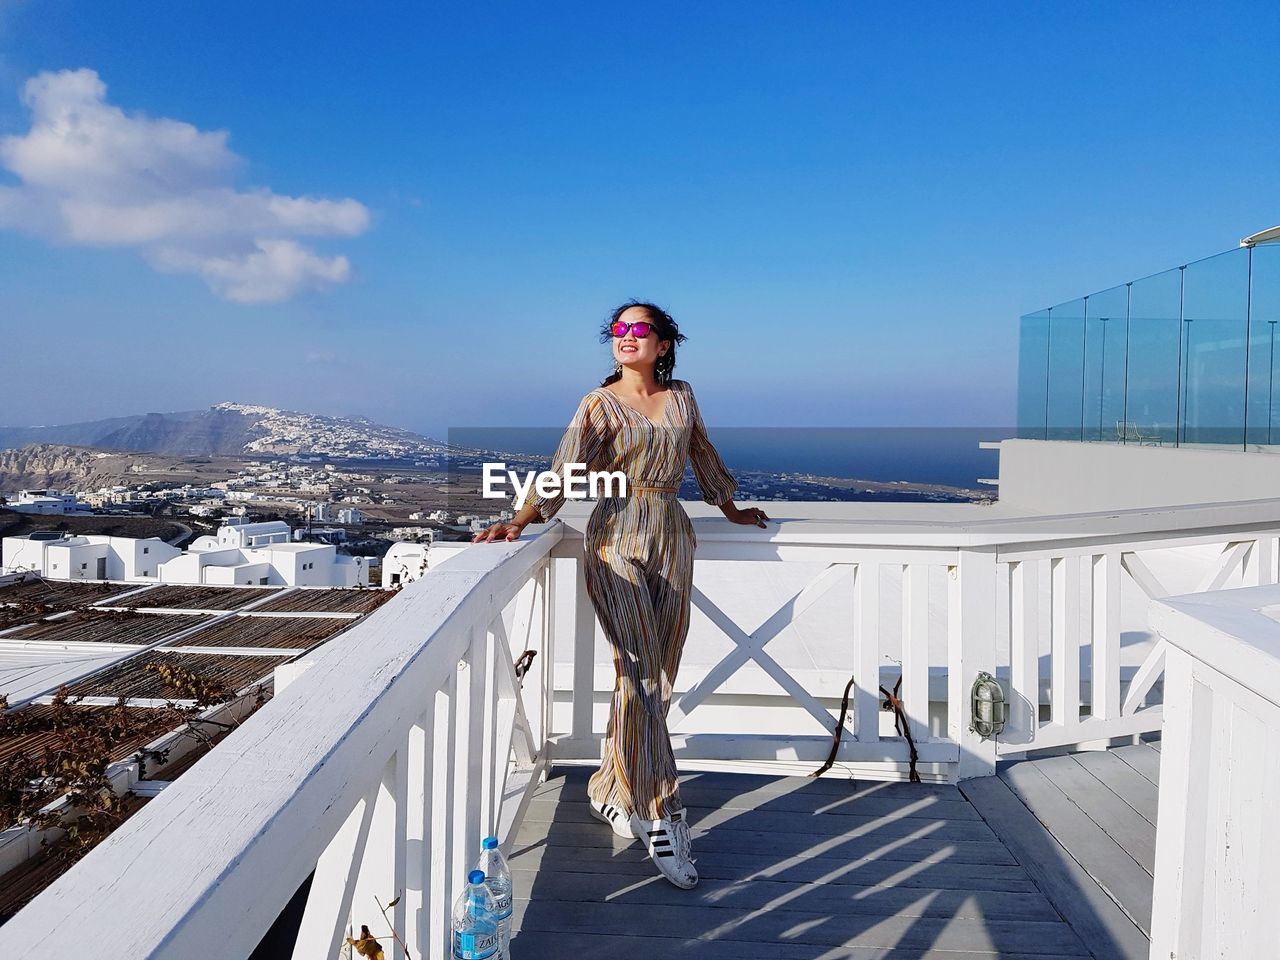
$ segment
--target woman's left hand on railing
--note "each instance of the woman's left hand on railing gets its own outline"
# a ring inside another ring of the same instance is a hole
[[[769,519],[766,513],[760,508],[754,508],[740,509],[731,500],[719,507],[726,517],[731,522],[738,524],[753,525],[765,528]]]

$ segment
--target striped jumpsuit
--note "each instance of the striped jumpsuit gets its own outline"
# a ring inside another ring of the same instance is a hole
[[[587,591],[612,648],[617,675],[600,767],[587,784],[590,797],[651,820],[669,817],[681,807],[675,761],[666,722],[675,678],[688,629],[695,536],[692,523],[676,496],[689,460],[705,501],[718,505],[730,500],[738,485],[708,438],[692,389],[686,381],[672,380],[661,419],[656,422],[601,387],[584,396],[556,452],[552,469],[560,474],[565,463],[584,463],[588,471],[622,471],[627,477],[628,497],[604,497],[595,506],[585,531],[584,560]],[[551,497],[530,497],[543,519],[549,521],[565,502],[562,492]]]

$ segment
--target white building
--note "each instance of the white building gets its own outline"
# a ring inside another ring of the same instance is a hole
[[[275,543],[289,543],[291,532],[288,523],[281,521],[249,522],[230,521],[223,524],[214,536],[203,536],[196,539],[190,549],[203,550],[225,548],[254,548],[263,547]]]
[[[382,569],[381,581],[383,588],[393,588],[418,580],[431,568],[437,567],[447,559],[461,552],[471,544],[464,542],[434,543],[420,542],[399,542],[393,544],[382,560]]]
[[[185,553],[161,566],[160,575],[161,582],[218,585],[267,585],[348,587],[368,585],[367,558],[337,555],[336,547],[330,544],[274,542],[259,548],[220,548],[200,550],[194,545]]]
[[[96,580],[145,581],[158,579],[160,568],[164,563],[182,555],[182,551],[156,538],[143,539],[94,535],[75,536],[48,531],[22,536],[4,538],[0,546],[0,573],[34,572],[48,579],[61,580]]]
[[[310,511],[311,517],[315,522],[325,523],[334,522],[336,515],[335,505],[327,501],[319,501],[310,505]]]
[[[313,527],[309,528],[299,527],[293,531],[293,541],[298,542],[307,541],[333,543],[344,542],[347,538],[347,531],[341,527]]]
[[[0,543],[0,573],[33,572],[52,580],[103,580],[183,584],[311,586],[351,587],[368,585],[368,558],[339,555],[332,544],[290,543],[290,527],[279,520],[274,522],[225,524],[215,536],[201,536],[184,552],[157,539],[98,536],[70,536],[49,532],[5,538]]]
[[[411,526],[394,527],[390,532],[392,539],[406,541],[425,541],[429,542],[434,539],[435,532],[434,528]]]
[[[392,545],[382,561],[382,587],[389,588],[400,586],[421,578],[427,570],[427,555],[430,544],[424,543],[399,542]]]
[[[345,525],[358,525],[364,523],[364,515],[358,508],[352,507],[340,509],[338,512],[338,522]]]
[[[17,499],[7,502],[6,508],[20,513],[50,515],[64,515],[90,512],[81,505],[74,494],[62,494],[55,490],[47,489],[45,490],[23,490],[19,492]]]

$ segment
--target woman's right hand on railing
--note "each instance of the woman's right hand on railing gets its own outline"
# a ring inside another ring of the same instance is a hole
[[[541,522],[541,515],[537,508],[530,503],[526,503],[515,515],[510,522],[499,522],[491,525],[473,536],[473,543],[500,541],[513,541],[518,539],[526,526],[531,522]]]
[[[498,541],[513,541],[519,538],[525,525],[515,523],[499,522],[491,525],[485,529],[476,533],[473,537],[473,543],[480,543]]]

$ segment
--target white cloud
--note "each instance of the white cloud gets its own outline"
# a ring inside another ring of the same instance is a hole
[[[0,187],[0,228],[17,229],[63,244],[136,248],[156,270],[198,275],[220,296],[243,303],[283,301],[300,292],[348,281],[352,269],[346,256],[325,256],[300,242],[300,238],[358,236],[369,227],[369,210],[353,199],[331,200],[281,195],[264,188],[238,189],[232,182],[243,161],[227,147],[227,131],[203,131],[183,121],[129,114],[106,101],[106,86],[92,69],[41,73],[26,82],[22,98],[33,114],[31,128],[25,134],[0,137],[0,164],[18,178],[20,186]]]

